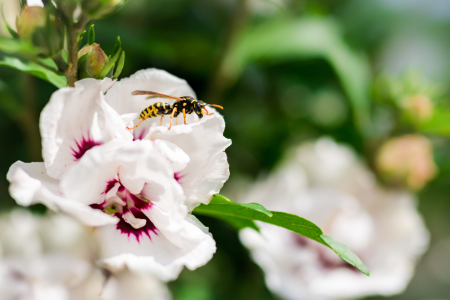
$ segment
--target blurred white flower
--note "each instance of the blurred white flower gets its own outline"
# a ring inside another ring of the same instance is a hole
[[[168,287],[150,275],[137,275],[126,271],[115,274],[109,274],[106,282],[102,271],[95,263],[98,258],[98,242],[88,229],[72,219],[61,215],[36,216],[24,210],[16,210],[9,214],[0,215],[0,247],[3,251],[0,256],[0,295],[2,300],[24,299],[29,300],[78,300],[93,299],[108,300],[123,299],[138,300],[142,299],[151,300],[161,300],[172,299]]]
[[[370,295],[390,295],[402,292],[413,275],[416,262],[426,249],[429,241],[429,235],[417,210],[414,197],[405,191],[384,190],[378,186],[374,177],[358,160],[352,150],[327,139],[323,139],[313,144],[307,144],[294,149],[281,166],[266,179],[256,184],[242,200],[246,202],[259,202],[269,209],[297,214],[316,223],[325,233],[345,244],[362,259],[371,271],[371,276],[367,277],[340,259],[328,248],[293,233],[274,226],[261,223],[261,234],[251,229],[242,230],[240,234],[241,240],[251,251],[253,258],[264,270],[268,287],[275,293],[286,299],[331,299],[354,298]]]
[[[93,258],[92,251],[95,247],[91,240],[87,238],[88,234],[85,228],[69,218],[59,215],[46,218],[35,216],[24,210],[17,210],[9,214],[0,216],[0,243],[2,250],[0,258],[0,291],[1,299],[8,300],[18,299],[37,300],[94,299],[99,295],[102,288],[102,278],[91,263]]]
[[[121,300],[125,299],[134,300],[167,300],[171,299],[171,295],[166,285],[157,280],[153,277],[146,275],[132,273],[128,271],[124,271],[110,277],[105,284],[101,297],[101,300]]]
[[[26,1],[28,6],[35,6],[44,7],[43,1],[41,0],[28,0]]]
[[[109,78],[102,81],[87,79],[77,82],[75,88],[62,88],[54,94],[41,114],[40,128],[42,137],[44,163],[30,163],[16,162],[6,176],[11,183],[10,193],[19,204],[27,206],[38,201],[52,209],[70,214],[86,224],[95,227],[102,243],[102,264],[115,273],[125,268],[141,273],[151,273],[163,280],[175,279],[184,266],[194,269],[207,263],[215,252],[215,243],[207,229],[188,212],[199,203],[208,203],[213,195],[218,192],[229,175],[228,163],[224,150],[231,142],[223,137],[224,119],[217,113],[199,120],[196,116],[187,116],[188,125],[176,125],[169,131],[167,126],[159,126],[159,120],[149,119],[134,132],[127,130],[127,126],[143,108],[153,103],[130,94],[137,89],[146,89],[173,95],[194,95],[186,82],[162,71],[152,69],[139,72],[131,77],[115,84]]]

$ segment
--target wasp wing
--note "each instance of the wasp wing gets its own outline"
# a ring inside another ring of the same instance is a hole
[[[167,95],[155,92],[149,91],[137,90],[132,92],[132,95],[149,95],[146,99],[158,97],[174,99],[178,101],[179,101],[183,100],[177,97]]]

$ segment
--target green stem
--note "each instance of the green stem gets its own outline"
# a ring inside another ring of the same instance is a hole
[[[74,27],[72,27],[72,26],[68,28],[68,66],[66,70],[65,75],[67,79],[68,86],[70,87],[74,87],[74,85],[78,78],[77,77],[78,55],[78,36],[77,32]]]
[[[78,38],[81,33],[85,27],[89,23],[89,19],[83,14],[80,18],[78,22],[74,24],[75,23],[69,22],[67,25],[68,47],[68,59],[67,68],[65,72],[65,75],[67,79],[68,86],[73,87],[75,83],[78,79],[78,73],[77,75],[78,67],[78,51],[79,49]]]

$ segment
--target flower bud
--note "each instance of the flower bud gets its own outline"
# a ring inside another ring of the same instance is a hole
[[[418,190],[424,187],[428,181],[432,179],[436,173],[436,166],[433,160],[433,150],[431,144],[424,136],[418,135],[407,135],[390,139],[382,145],[378,152],[376,160],[376,166],[382,177],[392,183],[399,183],[408,187],[414,190]]]
[[[99,44],[94,43],[91,45],[87,45],[80,50],[78,54],[78,79],[80,80],[84,78],[93,78],[104,79],[98,77],[110,59],[108,57],[101,48]]]
[[[59,53],[63,49],[64,37],[64,28],[62,22],[55,14],[48,11],[44,8],[37,6],[26,6],[22,11],[17,23],[17,31],[20,38],[24,40],[29,40],[36,46],[40,48],[40,56],[45,57],[51,57]]]
[[[402,103],[403,108],[405,113],[414,120],[421,122],[428,120],[433,114],[433,108],[434,110],[433,104],[431,100],[428,96],[424,95],[416,95],[414,96],[404,97]]]
[[[82,10],[92,18],[95,19],[99,19],[113,13],[117,10],[121,8],[128,0],[83,0],[82,5]]]

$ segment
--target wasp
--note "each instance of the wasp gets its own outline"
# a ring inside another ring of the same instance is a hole
[[[211,115],[214,113],[209,113],[205,106],[213,106],[222,109],[224,108],[222,106],[214,104],[208,104],[202,101],[197,100],[190,96],[186,96],[176,97],[150,91],[137,90],[132,92],[132,95],[149,95],[146,99],[158,97],[177,100],[173,105],[163,102],[158,102],[149,106],[142,111],[139,116],[140,121],[137,125],[131,128],[127,127],[128,131],[138,127],[145,119],[161,116],[160,125],[162,125],[163,117],[166,115],[171,115],[170,120],[170,125],[168,129],[169,131],[171,129],[173,116],[176,118],[176,124],[178,124],[177,116],[181,113],[183,113],[184,120],[184,124],[186,124],[186,114],[196,113],[199,118],[202,118],[204,114]]]

